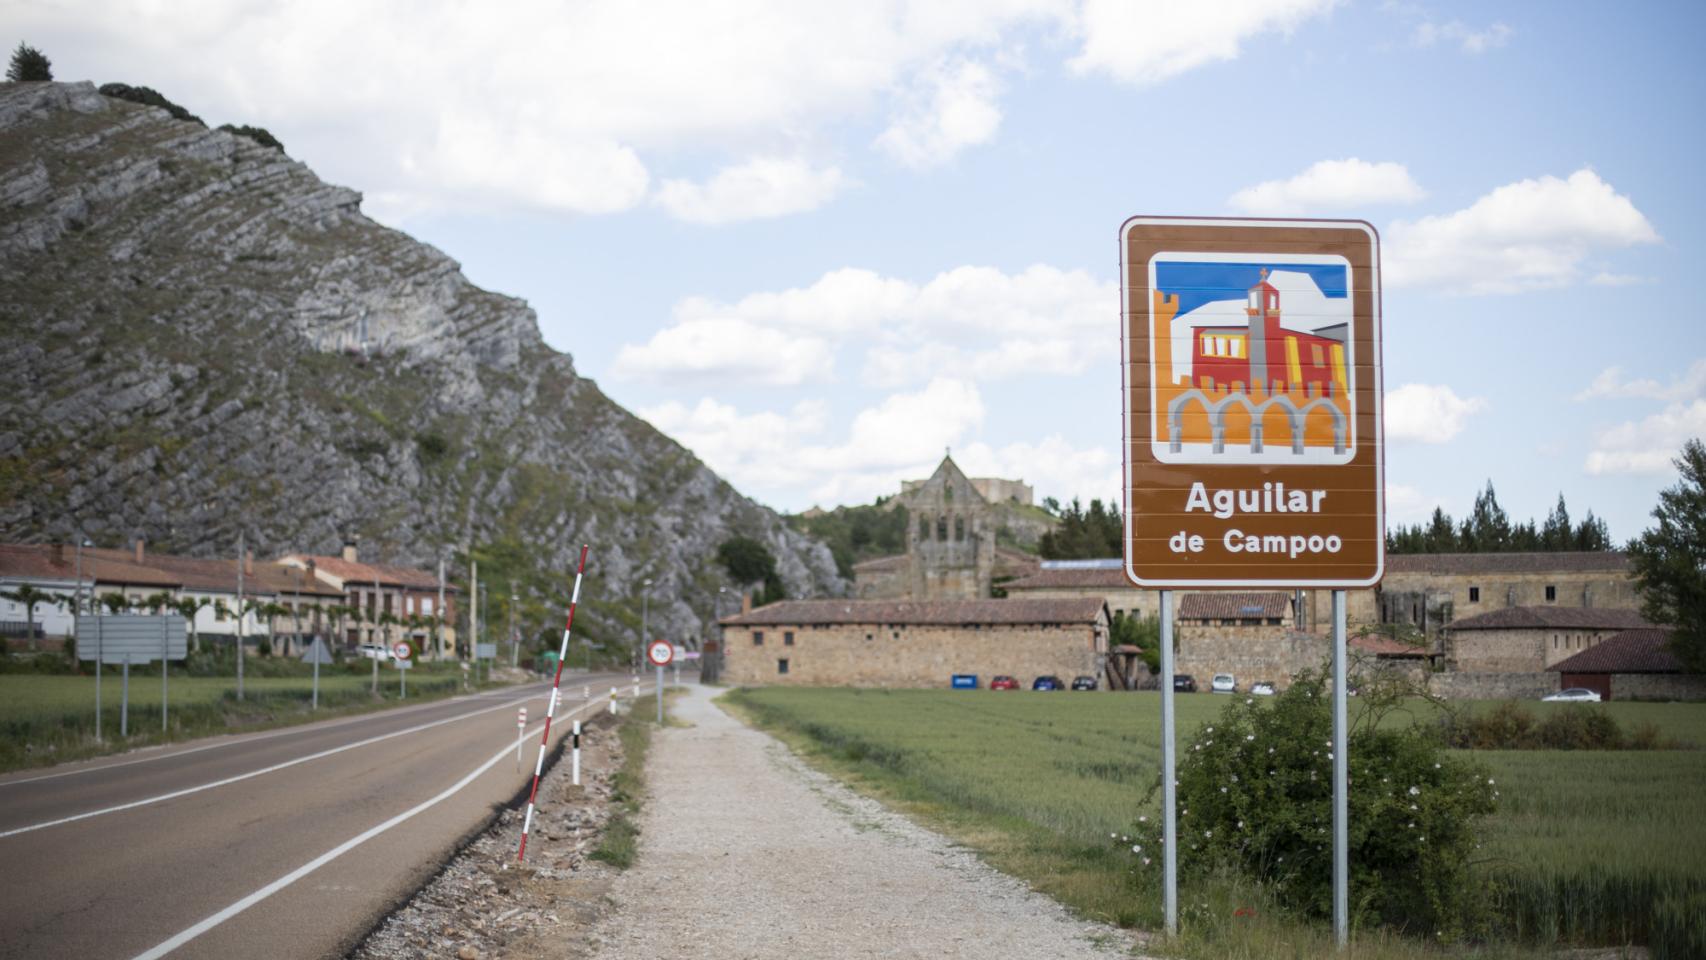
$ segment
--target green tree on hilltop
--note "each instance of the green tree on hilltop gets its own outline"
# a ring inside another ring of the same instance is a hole
[[[1659,502],[1651,514],[1658,523],[1629,544],[1631,564],[1640,587],[1643,617],[1653,623],[1673,626],[1671,649],[1687,670],[1706,673],[1706,447],[1699,438],[1688,440],[1675,463],[1681,474],[1678,484],[1660,492]]]
[[[52,81],[51,62],[42,52],[20,41],[12,55],[6,76],[7,81],[18,82]]]
[[[718,560],[735,582],[743,586],[760,582],[763,586],[754,598],[754,605],[759,606],[785,599],[785,589],[778,575],[774,557],[762,543],[747,537],[736,536],[720,545],[717,552]]]

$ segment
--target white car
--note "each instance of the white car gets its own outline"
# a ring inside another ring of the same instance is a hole
[[[1230,674],[1214,674],[1211,683],[1211,690],[1215,693],[1236,693],[1236,684],[1234,676]]]
[[[1271,696],[1275,695],[1275,687],[1270,681],[1258,681],[1252,685],[1249,692],[1253,695],[1258,696]]]
[[[379,660],[391,660],[391,654],[388,648],[381,644],[366,643],[358,646],[358,655],[364,658]]]
[[[1601,702],[1602,698],[1598,692],[1584,688],[1568,688],[1546,696],[1541,699],[1547,702]]]

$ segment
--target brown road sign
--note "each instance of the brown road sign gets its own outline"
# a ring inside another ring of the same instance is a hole
[[[1377,232],[1363,221],[1136,217],[1123,224],[1120,235],[1124,347],[1127,578],[1143,587],[1361,587],[1378,583],[1384,567],[1384,522],[1379,253]]]

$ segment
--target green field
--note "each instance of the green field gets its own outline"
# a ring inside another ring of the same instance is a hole
[[[158,669],[132,669],[129,694],[129,738],[119,739],[122,685],[118,671],[104,672],[101,685],[101,744],[95,741],[95,679],[91,676],[0,674],[0,771],[57,763],[142,746],[223,733],[252,730],[386,707],[399,703],[399,672],[385,664],[380,668],[378,696],[370,692],[371,674],[356,667],[328,666],[321,671],[318,711],[310,712],[312,680],[305,667],[293,663],[290,676],[246,676],[244,701],[237,701],[235,677],[170,676],[168,730],[161,731],[161,681]],[[409,702],[447,696],[462,690],[461,672],[455,664],[421,666],[409,671],[407,698]],[[267,664],[269,672],[279,672],[283,665]]]
[[[980,850],[994,863],[1094,918],[1151,929],[1161,925],[1158,902],[1134,902],[1120,880],[1129,867],[1108,837],[1129,831],[1159,773],[1159,694],[1110,695],[765,688],[732,692],[727,700],[759,724],[778,731],[830,769]],[[1706,779],[1706,705],[1613,703],[1601,705],[1626,728],[1656,722],[1667,736],[1697,748],[1659,751],[1483,751],[1475,754],[1499,782],[1501,808],[1487,830],[1488,868],[1500,879],[1498,914],[1507,920],[1503,936],[1524,944],[1644,942],[1650,913],[1699,904],[1706,891],[1706,818],[1700,815]],[[1225,701],[1211,695],[1183,695],[1177,700],[1180,742],[1217,714]],[[1222,939],[1202,955],[1243,955]],[[1409,955],[1401,943],[1372,955]],[[1534,704],[1537,714],[1562,705]]]

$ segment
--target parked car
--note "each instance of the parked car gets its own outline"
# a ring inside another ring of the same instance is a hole
[[[1585,688],[1567,688],[1543,697],[1542,701],[1553,702],[1599,702],[1603,699],[1598,692]]]
[[[1173,682],[1175,693],[1192,693],[1197,692],[1197,686],[1194,679],[1191,675],[1179,674],[1175,674]]]
[[[1230,674],[1215,674],[1211,681],[1211,690],[1215,693],[1236,693],[1236,678]]]
[[[1269,681],[1258,681],[1252,684],[1249,692],[1255,696],[1273,696],[1276,692],[1273,683]]]
[[[1032,685],[1033,691],[1056,691],[1065,689],[1065,685],[1059,677],[1050,675],[1036,677]]]
[[[388,660],[392,658],[389,648],[381,644],[365,643],[358,646],[358,653],[360,657],[378,660]]]
[[[1094,690],[1098,689],[1098,680],[1095,676],[1081,675],[1072,680],[1071,689],[1075,691],[1082,690]]]
[[[989,690],[1015,690],[1019,689],[1019,685],[1017,681],[1014,677],[1005,675],[997,675],[992,678],[989,685]]]

